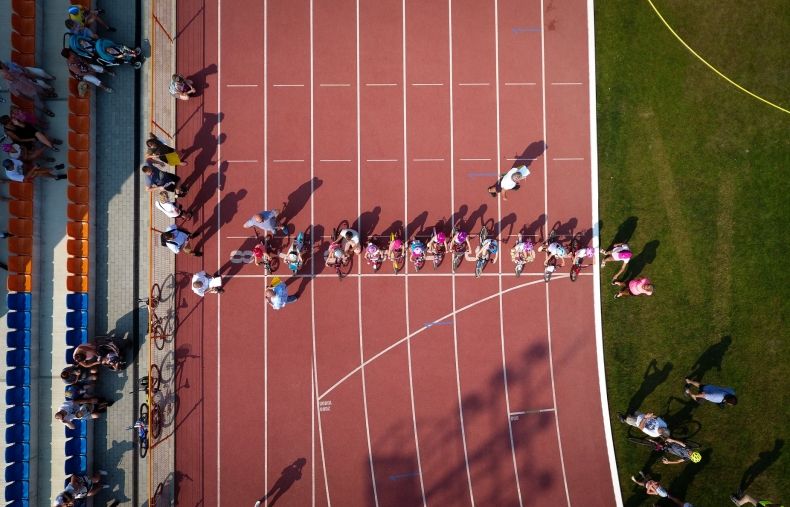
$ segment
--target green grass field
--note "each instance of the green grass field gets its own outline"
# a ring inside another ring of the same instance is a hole
[[[688,52],[660,21],[646,0],[618,1],[596,1],[596,34],[600,209],[603,242],[626,239],[636,254],[631,274],[647,275],[655,282],[655,296],[614,300],[610,279],[618,267],[607,265],[602,277],[603,319],[607,382],[618,468],[625,506],[654,505],[628,479],[640,469],[650,470],[675,495],[698,506],[731,506],[727,496],[743,483],[753,495],[790,503],[790,386],[788,314],[788,222],[790,218],[790,115],[757,101],[724,81]],[[786,109],[790,109],[790,10],[785,0],[734,1],[653,0],[666,19],[693,49],[734,81]],[[667,465],[626,440],[627,427],[618,423],[614,414],[631,406],[661,414],[707,448],[699,465]],[[694,371],[705,382],[736,387],[740,404],[723,410],[711,404],[697,405],[683,396],[683,378]]]

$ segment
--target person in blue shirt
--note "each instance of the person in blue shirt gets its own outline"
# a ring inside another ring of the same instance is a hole
[[[708,384],[706,385],[687,378],[685,379],[686,385],[685,393],[695,401],[705,400],[718,405],[723,408],[727,405],[737,405],[737,399],[734,388],[724,387]],[[695,394],[691,392],[691,387],[696,387],[699,392]]]

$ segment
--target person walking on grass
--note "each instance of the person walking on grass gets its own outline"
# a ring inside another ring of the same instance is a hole
[[[191,239],[197,236],[197,234],[179,228],[176,224],[171,224],[166,231],[161,234],[160,239],[163,246],[167,246],[173,253],[177,254],[182,251],[190,255],[198,257],[202,256],[202,252],[191,247],[189,243]]]
[[[631,476],[630,479],[639,486],[645,488],[646,494],[653,496],[658,496],[662,498],[665,498],[677,505],[684,507],[693,507],[691,504],[683,501],[670,495],[668,491],[657,481],[652,479],[650,476],[645,474],[640,470],[635,476]]]
[[[670,432],[667,423],[661,418],[652,413],[644,413],[637,411],[630,415],[624,415],[618,412],[618,418],[620,422],[637,428],[647,435],[654,438],[663,437],[665,438],[670,436]]]
[[[730,500],[737,506],[752,505],[758,507],[783,507],[778,503],[776,503],[770,500],[759,500],[754,497],[739,491],[740,492],[734,493],[730,496]]]
[[[202,298],[207,293],[220,293],[224,292],[222,285],[222,277],[217,275],[209,277],[205,271],[201,271],[194,274],[192,278],[192,283],[191,285],[193,292]]]
[[[520,166],[513,167],[500,177],[495,184],[489,187],[488,191],[491,196],[494,197],[501,191],[503,200],[507,200],[507,192],[510,190],[516,190],[520,188],[519,181],[527,177],[531,173],[525,164]]]
[[[702,384],[689,378],[685,378],[686,385],[684,393],[698,403],[702,400],[717,404],[720,408],[724,408],[728,405],[733,406],[737,404],[737,399],[734,388],[724,387],[708,384]],[[697,388],[699,392],[695,394],[691,392],[691,387]]]
[[[608,261],[617,261],[622,263],[622,264],[619,270],[612,278],[612,284],[614,285],[618,278],[624,273],[627,268],[627,266],[632,257],[632,253],[629,246],[625,243],[617,243],[612,246],[611,250],[600,249],[600,254],[602,258],[600,266],[603,269]]]
[[[243,228],[250,228],[254,227],[262,230],[266,233],[264,234],[273,236],[275,233],[280,232],[284,233],[287,230],[282,226],[278,226],[277,219],[280,210],[274,209],[272,210],[264,210],[252,216],[248,221],[243,224]]]
[[[653,295],[653,286],[651,280],[645,277],[638,278],[625,282],[614,281],[613,284],[622,288],[619,292],[615,294],[614,298],[619,298],[631,296],[638,296],[642,295],[649,296]]]
[[[275,310],[281,309],[288,304],[298,300],[298,295],[288,295],[287,285],[277,277],[274,277],[271,284],[265,291],[265,298],[267,303]]]

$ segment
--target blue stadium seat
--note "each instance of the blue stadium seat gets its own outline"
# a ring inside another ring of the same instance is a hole
[[[29,481],[29,462],[18,462],[10,465],[5,468],[5,482],[20,481]]]
[[[6,424],[12,424],[23,423],[30,424],[30,407],[27,405],[15,405],[17,406],[8,407],[6,410]]]
[[[7,444],[11,444],[20,442],[23,443],[29,443],[30,439],[30,426],[26,424],[16,424],[6,428],[6,432],[5,435]]]
[[[10,348],[31,348],[31,336],[29,330],[18,329],[20,330],[10,331],[7,334],[7,346]]]
[[[30,405],[30,386],[18,386],[6,390],[6,405]]]
[[[87,311],[69,311],[66,315],[66,325],[67,327],[76,329],[81,328],[88,328],[88,315]]]
[[[68,365],[74,364],[73,353],[75,349],[74,347],[67,347],[65,351],[65,360]]]
[[[88,310],[88,293],[71,293],[67,295],[66,305],[68,310]]]
[[[75,474],[82,474],[86,473],[87,467],[87,457],[84,455],[74,455],[76,456],[71,456],[66,459],[65,464],[64,470],[66,475]]]
[[[6,373],[6,380],[8,386],[30,386],[30,368],[10,368]]]
[[[15,443],[5,448],[5,459],[6,463],[10,463],[24,461],[29,461],[30,457],[30,451],[28,443]]]
[[[27,500],[29,497],[29,483],[25,481],[18,481],[7,485],[5,491],[5,497],[6,501],[23,500]]]
[[[70,329],[66,331],[66,344],[70,346],[75,347],[82,344],[88,343],[88,336],[87,329],[81,328],[83,329]]]
[[[14,329],[25,329],[29,330],[31,323],[31,316],[30,312],[24,311],[10,311],[7,315],[7,324],[9,328]]]
[[[15,349],[7,351],[6,360],[6,365],[10,367],[30,367],[31,357],[29,349]]]
[[[75,429],[65,428],[65,436],[68,438],[78,437],[87,438],[87,430],[86,421],[80,420],[75,420],[71,422],[75,425]]]
[[[77,438],[72,438],[66,441],[65,450],[67,457],[72,456],[83,455],[87,455],[87,439],[79,437],[75,437]]]
[[[31,311],[31,304],[32,300],[31,293],[25,292],[19,293],[11,293],[7,295],[7,305],[9,310],[27,311]]]

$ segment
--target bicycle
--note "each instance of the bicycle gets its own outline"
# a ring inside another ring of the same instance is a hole
[[[348,255],[343,250],[342,240],[339,234],[339,229],[333,228],[332,235],[330,238],[329,255],[335,255],[335,252],[339,251],[343,254],[339,259],[336,255],[333,264],[336,271],[338,278],[342,280],[343,276],[341,268],[349,265],[350,259]]]
[[[271,250],[270,248],[269,239],[268,235],[264,235],[263,239],[260,238],[257,228],[253,227],[253,230],[258,241],[263,251],[263,255],[261,261],[262,267],[263,265],[265,275],[271,275],[272,271],[272,266],[270,254]]]
[[[304,232],[299,232],[294,242],[288,255],[294,252],[299,259],[304,249],[305,245],[305,237]],[[296,274],[302,266],[301,260],[297,260],[297,262],[291,262],[286,255],[286,260],[288,263],[289,268],[293,274]]]
[[[154,341],[155,347],[159,350],[163,350],[168,336],[164,330],[163,319],[156,314],[156,310],[161,301],[161,288],[158,284],[154,284],[151,289],[150,297],[146,298],[141,298],[137,300],[138,304],[142,303],[146,306],[149,316],[149,330],[151,337]]]
[[[394,273],[397,274],[404,266],[404,258],[403,247],[398,248],[396,254],[392,247],[396,240],[400,241],[394,231],[390,235],[389,252],[393,254],[391,259],[393,266]]]
[[[659,439],[655,439],[648,437],[628,437],[628,441],[635,444],[648,447],[655,452],[664,452],[668,445],[663,441]],[[685,440],[684,443],[686,448],[691,449],[699,449],[702,445],[692,440]]]
[[[127,428],[127,430],[137,430],[138,450],[140,458],[145,458],[150,447],[149,432],[149,418],[150,420],[150,435],[156,440],[161,433],[162,426],[161,423],[161,415],[158,404],[154,404],[154,408],[151,412],[147,403],[144,402],[140,405],[138,418],[133,425]]]
[[[128,394],[133,394],[137,392],[143,392],[147,395],[153,396],[159,392],[159,388],[161,384],[161,371],[158,365],[152,364],[149,369],[149,373],[147,376],[140,378],[137,388]]]
[[[475,273],[475,277],[479,278],[482,273],[485,266],[488,262],[490,257],[490,252],[487,247],[484,252],[480,252],[480,257],[476,258]],[[479,237],[480,247],[484,247],[483,246],[488,237],[488,231],[486,226],[484,225],[479,233]]]
[[[523,235],[519,232],[516,247],[522,244],[526,244],[524,255],[526,255],[522,257],[521,253],[517,253],[514,259],[515,267],[514,269],[516,278],[520,276],[526,263],[534,261],[535,256],[535,252],[531,241],[524,242]]]
[[[570,277],[571,281],[575,282],[577,280],[582,268],[587,267],[583,263],[583,258],[577,258],[576,253],[580,250],[579,247],[580,240],[579,235],[575,235],[570,243],[570,247],[569,248],[572,261],[570,272]]]

